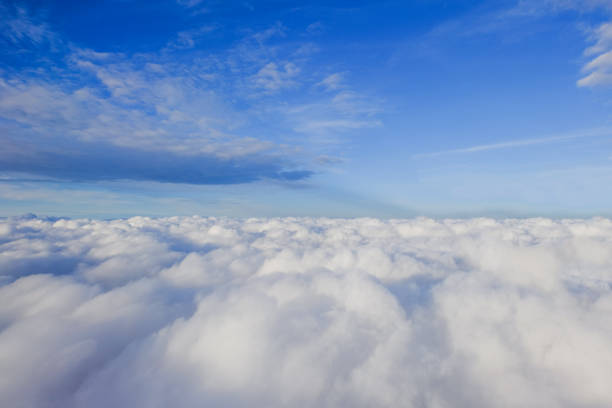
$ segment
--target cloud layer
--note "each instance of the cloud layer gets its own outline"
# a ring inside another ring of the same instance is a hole
[[[293,219],[137,218],[109,221],[47,219],[24,217],[0,221],[0,406],[28,407],[231,406],[412,406],[416,407],[561,406],[603,407],[612,405],[609,385],[612,381],[612,292],[612,221],[605,219],[555,221],[547,219],[507,220],[478,219],[462,220]]]

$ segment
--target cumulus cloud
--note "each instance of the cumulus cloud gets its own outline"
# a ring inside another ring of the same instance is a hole
[[[612,295],[612,221],[604,219],[554,221],[547,219],[505,220],[481,219],[435,221],[424,218],[404,220],[298,218],[245,220],[190,217],[155,219],[139,217],[111,221],[48,219],[29,216],[0,221],[0,406],[55,407],[158,406],[422,406],[435,407],[522,406],[610,406]]]

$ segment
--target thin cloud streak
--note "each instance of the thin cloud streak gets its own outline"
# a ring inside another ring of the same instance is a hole
[[[477,145],[469,147],[456,149],[446,150],[436,152],[415,154],[411,157],[415,159],[455,154],[474,153],[493,150],[508,149],[527,146],[560,142],[583,138],[593,137],[612,136],[612,129],[608,128],[596,128],[588,130],[571,133],[566,135],[538,138],[516,140],[490,144]]]

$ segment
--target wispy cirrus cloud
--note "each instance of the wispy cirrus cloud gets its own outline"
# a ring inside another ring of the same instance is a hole
[[[585,56],[592,58],[589,62],[585,64],[581,71],[586,75],[577,81],[577,85],[585,87],[592,87],[612,84],[612,23],[608,22],[602,24],[591,32],[589,36],[593,44],[584,51]]]
[[[344,73],[334,73],[327,76],[316,85],[324,87],[327,91],[334,91],[340,89],[344,80]]]
[[[176,34],[176,38],[172,40],[168,43],[168,49],[189,49],[193,48],[197,45],[197,41],[201,40],[202,38],[211,33],[219,28],[216,24],[207,24],[196,28],[188,30],[180,31]]]
[[[204,1],[202,0],[176,0],[177,3],[182,6],[187,8],[191,8],[195,7],[199,5]]]
[[[322,128],[355,129],[372,123],[372,114],[358,108],[357,98],[347,89],[325,96],[336,109],[319,116],[313,111],[305,112],[312,126],[295,126],[295,114],[290,114],[292,94],[302,87],[311,87],[325,79],[309,72],[309,59],[316,50],[310,42],[284,44],[287,29],[280,22],[260,31],[246,33],[242,38],[213,54],[198,50],[198,39],[220,27],[208,25],[178,33],[160,50],[136,54],[85,49],[64,38],[50,55],[43,46],[48,39],[59,38],[41,18],[29,15],[26,10],[3,7],[1,11],[11,18],[4,19],[1,32],[4,39],[15,47],[27,40],[35,53],[49,60],[32,70],[0,70],[0,113],[3,143],[17,155],[9,157],[7,148],[2,159],[2,170],[71,180],[124,179],[166,181],[201,184],[212,183],[240,183],[263,179],[296,180],[307,178],[312,174],[305,159],[296,153],[308,144],[316,152],[316,138],[304,139],[292,145],[260,127],[255,132],[251,125],[272,112],[268,120],[287,133],[319,132]],[[284,110],[274,110],[283,97]],[[58,146],[69,147],[61,151]]]
[[[0,4],[0,16],[3,21],[0,25],[0,40],[4,40],[22,47],[30,45],[41,46],[45,44],[52,45],[60,41],[59,36],[51,30],[51,28],[41,19],[30,15],[25,7],[17,6],[12,6]]]
[[[612,19],[612,1],[608,0],[519,0],[509,6],[475,13],[456,19],[449,20],[433,28],[424,38],[424,42],[458,36],[474,36],[504,31],[511,32],[513,36],[522,35],[522,31],[515,28],[526,20],[537,19],[566,12],[573,12],[583,16],[597,12],[602,12],[607,20]],[[612,84],[612,24],[610,20],[593,26],[582,22],[577,28],[584,33],[587,41],[591,43],[585,50],[583,54],[587,61],[581,68],[581,76],[576,83],[578,87],[591,87],[608,86]],[[396,61],[404,50],[402,46],[391,59],[392,64]]]
[[[612,9],[612,1],[608,0],[518,0],[516,4],[509,9],[509,14],[522,15],[538,15],[570,10],[575,10],[581,12],[587,12],[597,8]]]
[[[456,154],[476,153],[495,150],[508,149],[537,145],[557,143],[584,138],[601,137],[612,136],[612,128],[597,128],[560,135],[546,137],[526,139],[520,139],[496,143],[476,145],[463,148],[444,150],[435,152],[415,154],[412,158],[422,158]]]
[[[588,40],[593,44],[585,49],[584,56],[590,60],[580,69],[583,75],[577,82],[578,87],[595,87],[612,85],[612,23],[608,21],[586,30]],[[608,20],[612,17],[612,1],[608,0],[545,0],[533,1],[521,0],[511,12],[520,15],[532,15],[536,16],[551,13],[557,13],[570,10],[582,13],[589,13],[598,10],[603,10],[608,16]]]

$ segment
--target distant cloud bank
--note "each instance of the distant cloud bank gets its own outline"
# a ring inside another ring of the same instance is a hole
[[[0,219],[0,407],[199,407],[203,406],[386,407],[489,407],[493,406],[612,407],[612,347],[612,221],[604,219],[554,221],[549,219],[504,220],[482,219],[436,221],[424,218],[404,220],[296,218],[243,220],[188,217],[104,221],[25,218]]]

